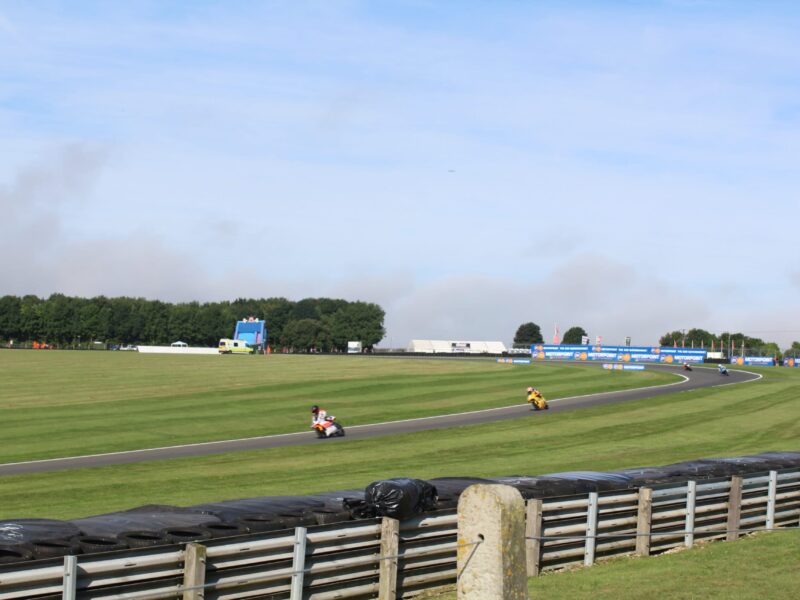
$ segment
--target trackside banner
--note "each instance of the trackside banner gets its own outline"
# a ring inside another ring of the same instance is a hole
[[[531,355],[534,360],[557,360],[637,362],[684,363],[703,363],[708,352],[704,349],[694,349],[667,347],[594,346],[590,345],[552,345],[539,344],[531,346]]]
[[[745,357],[733,357],[730,362],[733,364],[743,366],[747,365],[754,366],[775,366],[774,358],[769,357],[743,356]]]
[[[793,367],[800,367],[800,359],[795,357],[789,357],[791,358],[786,358],[784,361],[784,366]]]

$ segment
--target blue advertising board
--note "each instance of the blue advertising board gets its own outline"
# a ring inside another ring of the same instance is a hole
[[[745,356],[743,357],[734,357],[730,360],[731,364],[747,366],[774,366],[776,361],[771,357],[767,357]]]
[[[800,358],[794,357],[789,357],[784,360],[784,366],[793,367],[800,367]]]
[[[497,363],[510,364],[531,364],[531,358],[497,358]]]
[[[633,364],[613,363],[615,364],[604,363],[602,368],[609,370],[630,370],[641,371],[645,370],[645,366],[638,364]]]
[[[555,345],[537,344],[531,346],[531,355],[533,359],[540,360],[610,361],[628,362],[695,363],[701,363],[705,360],[707,351],[703,349],[664,347],[594,346],[590,345]]]

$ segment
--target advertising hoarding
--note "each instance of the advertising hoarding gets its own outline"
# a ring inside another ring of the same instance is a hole
[[[694,349],[667,347],[592,346],[588,345],[559,345],[537,344],[531,346],[531,356],[537,360],[611,361],[625,362],[656,362],[681,364],[685,362],[694,363],[702,363],[705,359],[707,353],[705,349]]]
[[[744,366],[774,366],[775,364],[774,358],[770,357],[742,356],[744,357],[733,357],[730,362],[735,365]]]

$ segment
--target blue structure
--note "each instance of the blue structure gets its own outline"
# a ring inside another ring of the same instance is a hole
[[[250,346],[254,348],[256,352],[262,352],[266,351],[268,335],[265,321],[252,318],[237,321],[233,339],[245,341]]]

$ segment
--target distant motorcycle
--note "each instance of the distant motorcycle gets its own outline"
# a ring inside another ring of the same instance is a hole
[[[719,371],[720,375],[727,376],[729,376],[729,372],[727,368],[721,366],[719,369]]]
[[[531,405],[531,409],[536,411],[541,410],[545,410],[549,409],[549,405],[543,395],[539,393],[530,393],[527,400],[530,405]]]
[[[318,438],[342,437],[345,435],[345,431],[342,425],[338,422],[337,422],[335,417],[329,417],[324,420],[316,423],[310,427],[316,432]]]
[[[687,363],[684,363],[683,366],[683,370],[687,371],[691,371],[693,370],[691,366]]]

